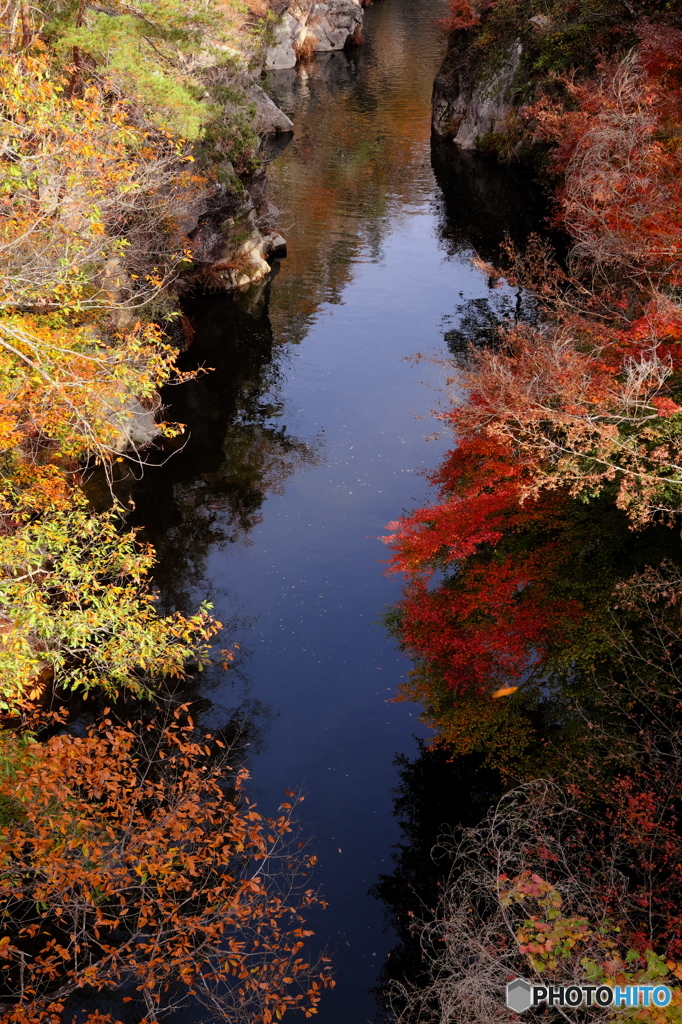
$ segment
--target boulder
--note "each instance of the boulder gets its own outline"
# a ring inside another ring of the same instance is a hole
[[[295,47],[302,43],[305,33],[302,22],[287,11],[283,15],[280,21],[274,28],[273,41],[266,51],[265,70],[277,70],[295,67],[297,60]]]
[[[111,446],[116,452],[123,453],[132,449],[138,450],[146,447],[157,439],[161,433],[156,420],[156,413],[160,405],[160,399],[151,410],[137,399],[131,398],[120,411],[111,414],[110,423],[115,428],[117,435]]]
[[[538,14],[530,18],[529,21],[533,26],[536,31],[543,34],[547,32],[552,28],[553,22],[552,18],[547,15]]]
[[[215,190],[212,208],[203,215],[189,237],[192,251],[194,268],[186,276],[186,283],[212,290],[229,290],[246,288],[264,279],[272,271],[266,257],[285,255],[286,241],[274,232],[263,234],[260,227],[262,215],[267,221],[269,208],[264,199],[257,209],[253,199],[258,197],[246,191],[240,200],[220,189]]]
[[[262,137],[294,132],[294,125],[290,118],[280,109],[257,82],[250,75],[245,75],[239,83],[248,102],[254,106],[256,111],[254,120],[252,124],[256,132]]]
[[[287,253],[287,244],[285,238],[280,234],[276,232],[271,232],[263,238],[262,253],[269,258],[284,258]]]

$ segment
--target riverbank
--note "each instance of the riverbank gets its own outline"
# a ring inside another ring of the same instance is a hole
[[[112,482],[119,465],[145,466],[151,443],[181,436],[184,424],[156,421],[161,387],[195,380],[201,371],[179,372],[173,334],[188,344],[193,328],[177,307],[177,294],[213,276],[213,288],[238,290],[270,274],[264,256],[282,250],[284,242],[269,228],[258,137],[291,126],[248,75],[229,5],[166,5],[154,11],[83,3],[60,10],[10,3],[0,16],[3,132],[0,303],[0,705],[3,721],[0,814],[2,856],[14,866],[0,893],[5,912],[0,1018],[7,1024],[60,1021],[79,1011],[91,1024],[130,1012],[148,1019],[199,999],[222,1019],[272,1021],[293,1008],[315,1013],[322,989],[333,986],[326,957],[303,960],[302,924],[318,898],[303,883],[312,861],[289,843],[295,800],[279,807],[276,818],[260,817],[244,794],[244,738],[238,727],[197,731],[181,688],[208,663],[213,640],[222,628],[204,597],[189,611],[160,612],[151,581],[155,552],[130,529]],[[88,477],[98,472],[109,493],[94,508],[86,497]],[[215,659],[227,670],[234,652],[227,647]],[[263,860],[270,866],[266,880],[256,875]]]
[[[498,125],[513,118],[554,190],[554,220],[570,241],[561,264],[545,236],[503,246],[504,271],[487,264],[491,287],[516,287],[519,303],[505,322],[452,353],[450,406],[441,414],[456,441],[431,479],[437,491],[429,503],[389,524],[393,566],[405,579],[401,600],[386,619],[390,630],[414,659],[414,670],[400,691],[404,699],[420,701],[436,747],[451,757],[447,779],[460,767],[474,804],[486,791],[491,802],[478,823],[456,819],[438,845],[446,860],[439,902],[413,929],[404,929],[403,959],[421,954],[417,979],[394,978],[393,1009],[411,1020],[453,1019],[464,1006],[472,1024],[494,1019],[511,1023],[530,1005],[514,999],[513,977],[558,986],[602,984],[607,999],[615,985],[663,982],[660,1021],[678,1021],[682,855],[677,816],[680,798],[681,568],[680,382],[682,214],[680,127],[682,123],[682,39],[675,4],[654,18],[645,7],[603,10],[594,38],[612,38],[599,54],[588,45],[580,67],[569,44],[587,31],[575,5],[533,17],[525,30],[545,35],[533,58],[519,18],[533,8],[452,3],[455,30],[433,103],[442,129],[464,145],[522,159]],[[404,912],[390,877],[381,884],[396,913]],[[421,815],[410,807],[405,824],[418,835]],[[415,869],[404,848],[397,877]],[[447,86],[452,87],[452,122],[447,123]],[[605,1000],[598,1020],[616,1019]],[[643,1021],[652,1014],[643,1007],[633,1017]],[[524,311],[523,288],[533,299]]]
[[[250,126],[259,138],[259,145],[249,153],[240,155],[239,164],[243,170],[235,175],[235,161],[222,168],[223,190],[210,197],[208,206],[188,233],[194,268],[184,279],[189,286],[206,290],[248,288],[270,274],[270,260],[286,253],[286,241],[277,229],[277,209],[267,198],[267,163],[276,156],[294,130],[294,123],[275,104],[262,86],[261,77],[266,72],[293,68],[300,62],[314,59],[315,55],[338,51],[362,43],[363,6],[360,0],[330,0],[326,3],[276,5],[255,22],[255,37],[246,36],[242,43],[243,56],[250,70],[243,70],[232,86],[237,103],[249,110]],[[220,151],[226,135],[225,125],[210,132]]]
[[[459,0],[451,0],[449,15],[442,20],[443,29],[449,32],[447,52],[434,84],[432,123],[435,134],[465,149],[487,153],[507,162],[520,162],[551,171],[548,159],[551,150],[534,114],[534,106],[546,100],[563,104],[566,110],[573,109],[568,81],[598,80],[608,62],[621,59],[641,43],[644,34],[654,33],[665,46],[665,33],[679,26],[679,13],[676,3],[668,5],[665,11],[653,12],[646,3],[622,4],[615,0],[604,0],[597,14],[589,5],[556,3],[548,7],[533,0],[513,4]]]

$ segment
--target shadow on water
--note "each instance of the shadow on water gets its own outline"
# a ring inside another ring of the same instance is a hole
[[[449,142],[433,137],[431,151],[433,172],[439,188],[435,201],[438,220],[438,241],[449,257],[472,250],[483,260],[496,266],[500,264],[502,243],[507,239],[519,248],[524,246],[530,234],[540,229],[547,212],[547,201],[544,193],[529,170],[514,166],[501,166],[491,159],[478,154],[461,150]]]
[[[420,740],[418,757],[412,759],[402,756],[395,758],[400,780],[395,792],[394,814],[401,829],[401,840],[394,848],[394,870],[389,874],[383,874],[371,890],[372,895],[382,902],[387,926],[398,936],[398,943],[388,955],[381,971],[375,991],[381,1020],[392,1020],[392,1011],[404,1008],[396,991],[389,997],[394,983],[419,985],[427,981],[422,946],[414,925],[437,907],[453,862],[445,850],[463,829],[477,824],[503,793],[498,773],[481,767],[482,758],[477,755],[467,755],[452,762],[444,749],[430,749]],[[446,845],[439,849],[438,845],[443,839]]]
[[[286,480],[297,471],[317,463],[322,452],[319,440],[304,441],[292,434],[282,420],[284,407],[280,394],[282,349],[273,350],[273,334],[268,311],[270,283],[241,296],[204,295],[186,306],[195,330],[195,340],[180,369],[207,369],[191,384],[167,390],[162,397],[172,419],[188,425],[187,433],[176,443],[166,443],[149,461],[166,462],[161,471],[149,470],[138,481],[132,475],[118,481],[119,497],[133,499],[136,508],[131,522],[141,524],[160,557],[155,579],[165,608],[186,610],[193,604],[193,592],[206,580],[205,559],[210,548],[227,544],[248,544],[250,532],[261,521],[263,503],[268,495],[281,494]]]
[[[151,470],[138,479],[131,475],[118,480],[118,496],[135,500],[133,523],[140,523],[160,555],[156,582],[167,608],[189,608],[192,591],[205,580],[205,557],[212,545],[249,543],[249,534],[260,521],[266,496],[282,494],[286,481],[299,470],[315,465],[324,455],[320,438],[299,439],[285,424],[285,401],[281,393],[287,358],[286,345],[275,341],[270,312],[272,287],[278,288],[276,318],[282,318],[282,289],[279,281],[271,281],[242,295],[199,295],[185,307],[196,334],[190,350],[183,358],[181,369],[207,369],[193,384],[167,390],[162,397],[172,419],[188,425],[187,433],[176,442],[168,442],[152,456],[151,462],[168,460],[161,471]],[[432,162],[438,188],[434,194],[438,241],[449,257],[475,255],[490,261],[499,257],[501,243],[508,237],[520,246],[540,223],[545,209],[540,190],[523,174],[433,140]],[[457,306],[454,313],[443,317],[444,339],[451,350],[475,340],[488,341],[500,322],[520,313],[518,293],[490,287],[486,293]],[[340,59],[315,66],[315,89],[301,98],[300,75],[280,83],[279,99],[290,93],[289,102],[323,107],[329,88],[335,97],[358,82],[357,61],[340,54]],[[336,251],[327,251],[325,261],[333,267],[346,261]],[[361,89],[353,97],[363,110],[373,108]],[[527,318],[531,299],[525,296],[522,314]]]
[[[521,251],[531,234],[539,232],[545,224],[547,205],[545,194],[529,170],[518,167],[504,167],[487,157],[458,149],[453,144],[433,136],[431,146],[432,167],[439,189],[434,202],[438,221],[438,241],[450,259],[475,257],[494,267],[504,268],[506,261],[504,247],[509,243]],[[456,358],[463,356],[471,344],[491,346],[497,343],[500,325],[522,321],[533,322],[538,318],[537,305],[531,293],[523,289],[510,287],[491,280],[485,295],[467,298],[456,304],[454,310],[442,318],[443,337],[449,351]],[[543,236],[559,248],[562,240],[543,231]]]

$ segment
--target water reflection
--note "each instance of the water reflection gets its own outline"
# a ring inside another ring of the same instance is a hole
[[[433,171],[439,187],[434,199],[439,243],[450,259],[477,258],[496,267],[505,267],[504,247],[509,243],[522,250],[529,236],[543,227],[546,211],[546,203],[542,190],[536,185],[530,172],[518,167],[502,167],[489,158],[460,150],[450,143],[434,137],[431,150]],[[461,300],[442,320],[443,337],[450,354],[457,359],[464,357],[470,345],[492,345],[499,341],[499,327],[522,321],[533,324],[538,318],[537,302],[530,292],[490,280],[485,295],[470,298],[460,295]],[[560,239],[552,237],[551,241],[558,246]]]
[[[446,0],[414,0],[410,3],[385,1],[366,10],[366,42],[361,48],[323,55],[297,71],[282,71],[269,74],[265,87],[296,124],[293,142],[269,169],[270,195],[283,213],[283,225],[289,244],[289,257],[277,286],[278,298],[272,317],[277,337],[299,342],[314,320],[321,303],[339,304],[356,263],[381,261],[385,236],[434,192],[429,158],[430,102],[434,75],[445,44],[436,22],[446,12]]]
[[[188,309],[197,336],[184,363],[211,370],[189,386],[172,389],[163,396],[173,419],[188,424],[188,433],[175,444],[167,444],[162,455],[171,456],[162,471],[148,471],[140,482],[130,477],[119,484],[119,494],[133,498],[136,507],[134,520],[144,525],[147,537],[153,542],[160,556],[156,579],[165,607],[186,609],[192,605],[198,588],[205,585],[205,559],[210,549],[227,544],[248,543],[251,530],[261,521],[263,503],[268,495],[281,494],[287,479],[294,473],[317,464],[322,452],[320,437],[301,438],[292,434],[283,421],[281,350],[273,351],[273,334],[268,311],[270,284],[243,296],[205,295]]]
[[[546,202],[543,191],[534,181],[532,173],[519,167],[503,167],[486,157],[460,150],[448,142],[434,138],[432,142],[432,162],[434,174],[439,187],[435,200],[439,225],[439,243],[449,256],[473,251],[485,261],[499,266],[501,255],[501,244],[507,239],[521,248],[532,232],[538,232],[546,213]]]

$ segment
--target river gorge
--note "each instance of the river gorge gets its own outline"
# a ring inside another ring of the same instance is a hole
[[[249,732],[251,792],[265,811],[275,811],[287,787],[304,794],[299,817],[310,849],[319,859],[314,878],[330,906],[314,915],[315,943],[332,955],[337,987],[324,995],[319,1018],[325,1024],[360,1024],[378,1019],[371,991],[396,936],[385,928],[381,903],[368,891],[392,866],[392,848],[401,835],[392,811],[397,755],[417,756],[417,737],[426,737],[418,705],[393,703],[396,686],[411,668],[383,627],[382,616],[399,596],[399,580],[385,575],[384,526],[429,495],[423,472],[435,468],[452,439],[432,415],[443,402],[446,370],[417,355],[443,357],[471,331],[484,331],[515,308],[514,291],[493,288],[471,258],[495,259],[506,234],[520,243],[541,223],[542,199],[526,174],[431,141],[431,91],[446,43],[437,22],[446,9],[441,0],[383,0],[365,10],[365,45],[317,57],[295,69],[270,72],[263,85],[296,127],[291,143],[268,165],[268,190],[289,248],[270,281],[236,295],[211,294],[193,299],[186,309],[196,332],[185,365],[211,367],[211,373],[164,396],[169,418],[187,423],[187,435],[163,465],[120,487],[135,497],[135,519],[160,554],[156,577],[165,609],[191,609],[208,596],[229,642],[240,645],[227,674],[214,667],[196,678],[201,724],[214,729],[236,716]]]
[[[682,0],[272,0],[36,0],[6,0],[0,11],[0,712],[0,1024],[264,1024],[315,1017],[328,1024],[555,1024],[568,1021],[682,1024],[682,46]]]

